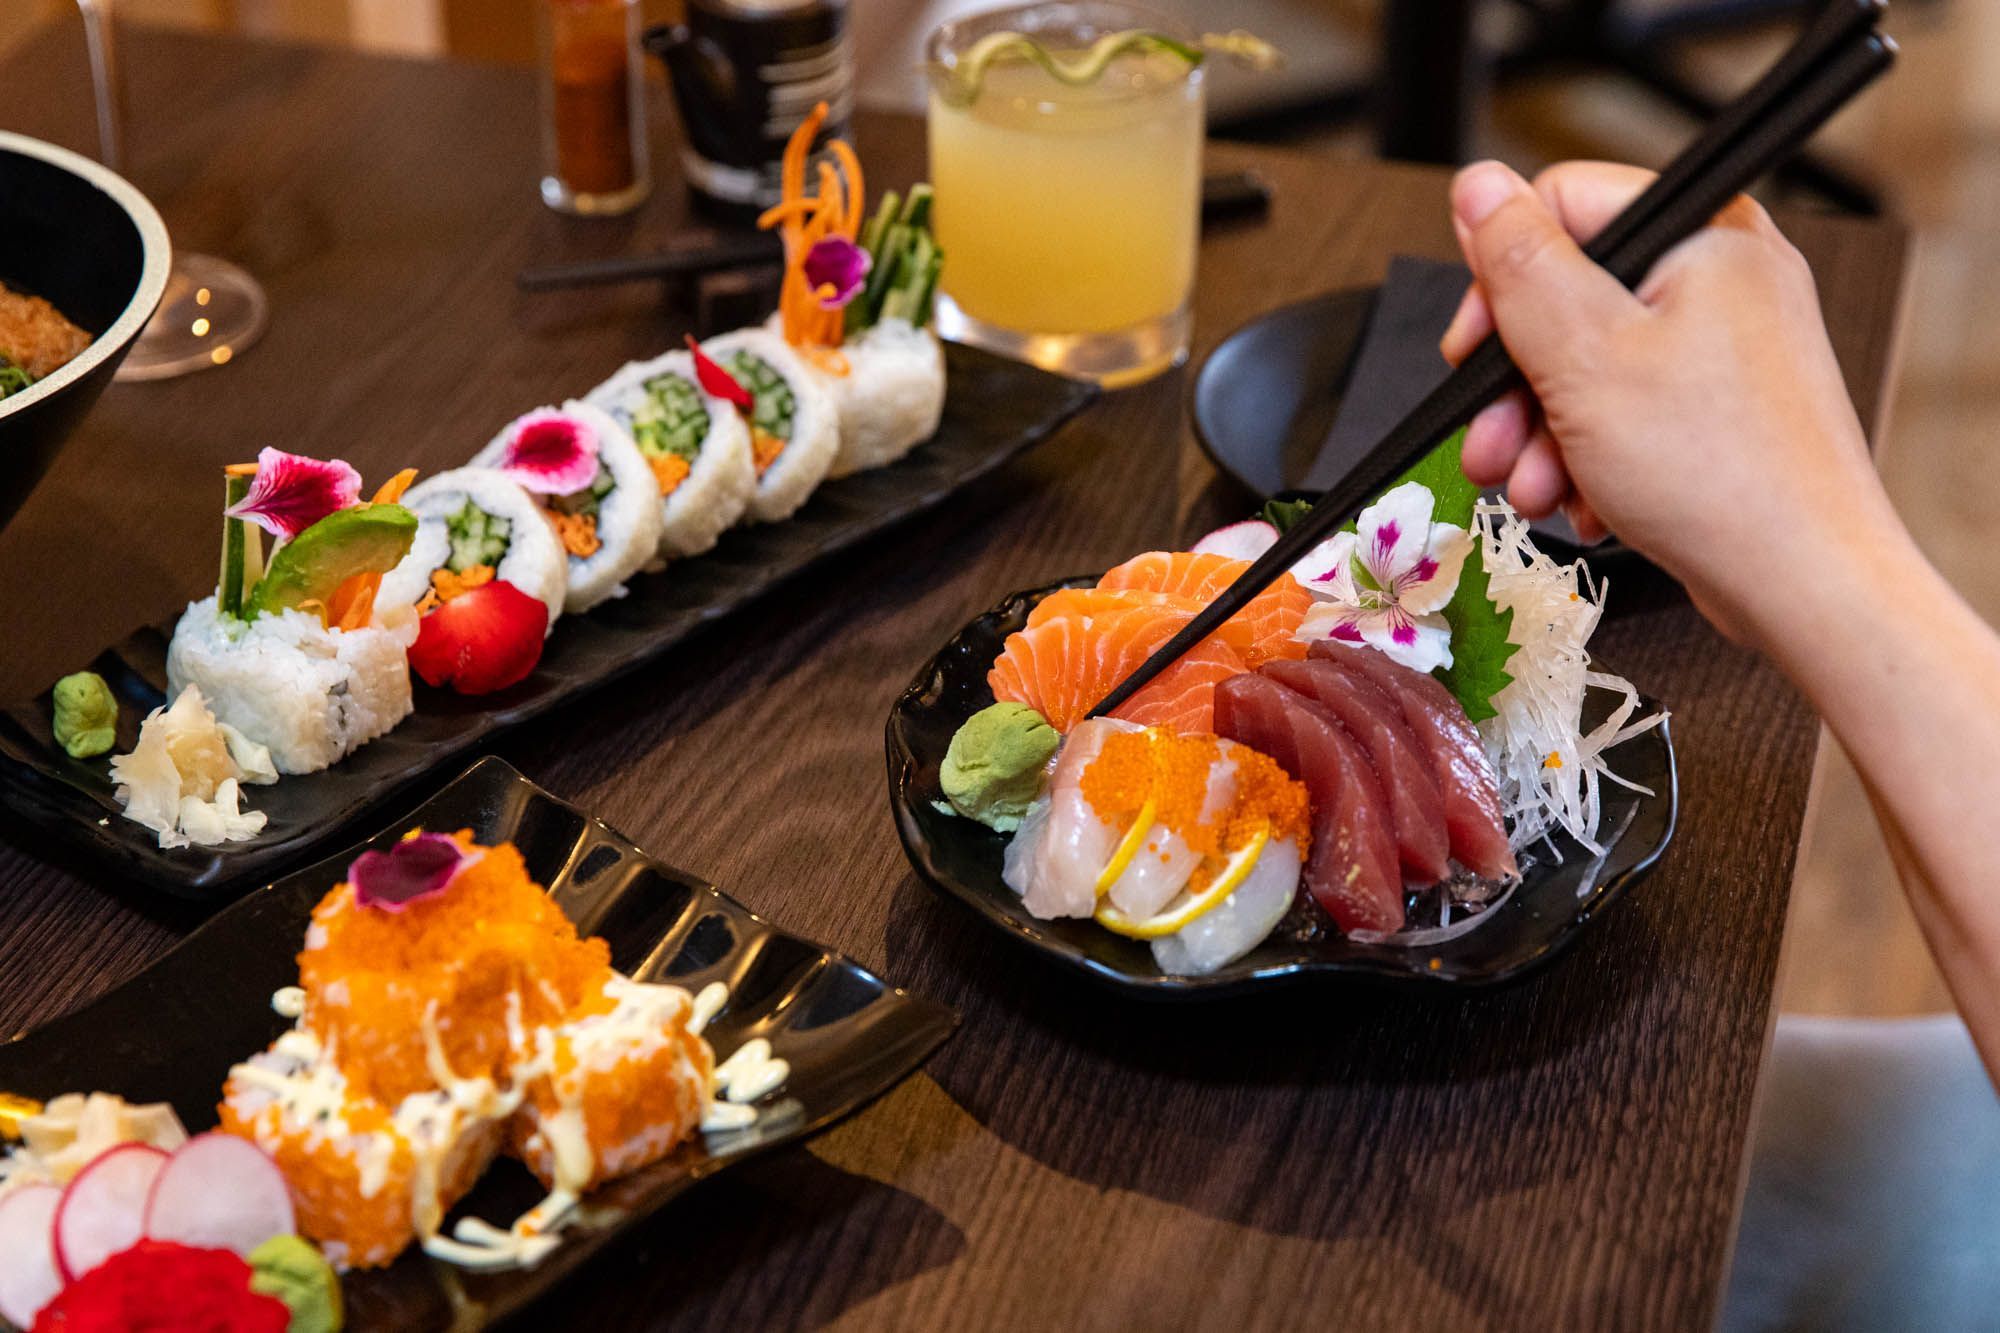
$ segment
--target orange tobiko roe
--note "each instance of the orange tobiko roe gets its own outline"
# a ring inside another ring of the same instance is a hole
[[[528,873],[520,853],[510,844],[480,849],[466,830],[452,837],[472,856],[443,892],[414,900],[395,911],[357,904],[352,884],[341,883],[315,907],[305,949],[299,955],[300,983],[306,995],[305,1025],[325,1041],[352,1091],[394,1105],[405,1096],[437,1087],[427,1052],[426,1016],[430,1017],[452,1077],[505,1079],[509,1059],[509,1020],[528,1028],[559,1021],[588,996],[596,995],[611,975],[609,947],[602,939],[578,939],[573,925]]]

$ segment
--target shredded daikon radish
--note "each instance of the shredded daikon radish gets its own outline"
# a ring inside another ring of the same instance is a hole
[[[1566,832],[1596,857],[1604,853],[1597,836],[1601,812],[1600,785],[1606,779],[1635,790],[1647,791],[1610,771],[1603,752],[1661,723],[1661,712],[1633,721],[1641,701],[1636,689],[1624,678],[1592,669],[1587,644],[1599,621],[1608,583],[1593,582],[1585,563],[1558,564],[1534,546],[1528,523],[1503,501],[1480,501],[1474,521],[1494,605],[1514,612],[1509,637],[1518,649],[1506,663],[1513,681],[1491,699],[1498,714],[1478,727],[1496,773],[1511,842],[1517,850],[1540,839],[1560,861],[1561,851],[1550,839],[1557,829]],[[1580,730],[1586,692],[1595,687],[1621,696],[1605,720],[1587,733]]]

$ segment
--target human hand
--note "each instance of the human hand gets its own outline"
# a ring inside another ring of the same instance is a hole
[[[1675,574],[1725,633],[1762,640],[1771,600],[1796,575],[1826,581],[1828,560],[1879,533],[1903,533],[1881,489],[1826,334],[1810,269],[1757,203],[1741,196],[1661,260],[1634,293],[1587,258],[1576,242],[1596,235],[1653,177],[1640,169],[1597,163],[1568,163],[1543,173],[1532,186],[1504,166],[1489,161],[1462,170],[1452,188],[1454,227],[1476,280],[1440,345],[1455,365],[1495,326],[1530,387],[1498,400],[1473,420],[1463,448],[1463,470],[1478,485],[1507,484],[1510,502],[1532,518],[1563,508],[1588,541],[1610,531]]]

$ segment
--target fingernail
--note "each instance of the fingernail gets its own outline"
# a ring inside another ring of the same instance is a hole
[[[1496,161],[1485,161],[1466,167],[1455,178],[1451,192],[1454,214],[1461,223],[1469,227],[1479,227],[1503,204],[1526,186],[1520,177],[1509,168]]]

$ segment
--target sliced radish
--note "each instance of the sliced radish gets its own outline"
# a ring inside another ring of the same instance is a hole
[[[145,1212],[145,1234],[152,1239],[171,1241],[194,1247],[229,1249],[244,1257],[270,1237],[295,1232],[295,1215],[288,1184],[276,1163],[255,1143],[231,1134],[212,1132],[193,1137],[172,1154],[156,1179]]]
[[[106,1150],[86,1165],[66,1186],[55,1216],[53,1229],[56,1257],[64,1279],[73,1281],[141,1238],[149,1193],[169,1156],[161,1150],[141,1143],[122,1143]]]
[[[1195,553],[1215,554],[1238,560],[1252,561],[1260,557],[1277,542],[1279,534],[1274,525],[1260,518],[1226,525],[1207,534],[1190,549]]]
[[[64,1192],[54,1184],[26,1185],[0,1198],[0,1317],[25,1330],[33,1324],[36,1313],[62,1289],[64,1281],[57,1264],[52,1233],[54,1220]]]

